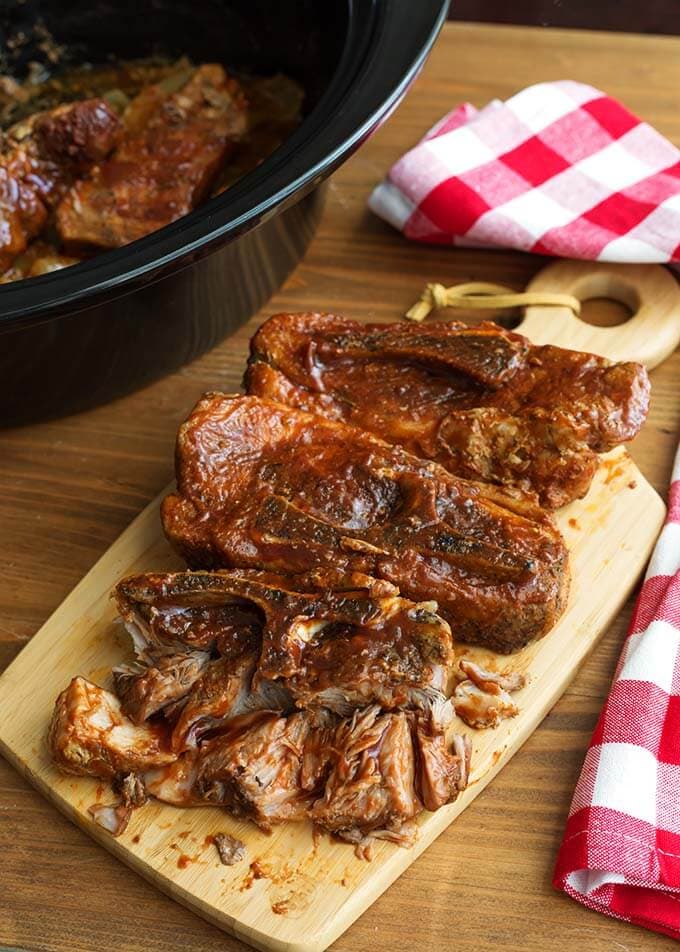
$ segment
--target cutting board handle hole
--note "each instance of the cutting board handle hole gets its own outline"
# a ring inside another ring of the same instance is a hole
[[[582,303],[582,312],[578,318],[567,306],[527,306],[518,330],[537,345],[550,344],[597,354],[614,361],[636,361],[652,369],[673,353],[680,343],[680,284],[669,270],[657,264],[626,264],[556,259],[536,274],[526,288],[533,294],[553,293],[567,294],[577,298]]]
[[[595,272],[583,275],[574,282],[570,292],[582,302],[581,320],[591,325],[604,327],[617,326],[626,322],[637,313],[641,304],[640,296],[636,287],[619,275],[601,272]]]
[[[593,326],[604,327],[618,326],[625,323],[633,317],[634,310],[622,301],[607,297],[590,297],[581,301],[582,305],[580,316],[580,320]]]

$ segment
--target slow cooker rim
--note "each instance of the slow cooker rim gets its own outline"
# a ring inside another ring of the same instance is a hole
[[[317,105],[290,138],[267,160],[224,194],[211,199],[186,216],[132,244],[99,254],[77,266],[0,287],[0,332],[33,323],[41,323],[126,294],[161,279],[168,270],[180,270],[210,251],[211,245],[235,239],[283,207],[301,197],[335,169],[394,108],[422,66],[445,19],[449,0],[419,0],[416,13],[405,0],[348,0],[349,23],[344,49],[334,76]],[[371,68],[389,48],[391,57],[388,67],[372,73]],[[356,47],[363,40],[364,58],[358,63]],[[297,169],[301,158],[307,156],[302,169]],[[361,99],[357,95],[357,85],[364,90]],[[402,28],[408,26],[408,38]],[[401,48],[394,46],[401,39]]]

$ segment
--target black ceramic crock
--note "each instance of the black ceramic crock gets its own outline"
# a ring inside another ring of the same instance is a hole
[[[36,23],[44,26],[72,59],[95,62],[144,56],[153,51],[169,55],[187,54],[195,61],[217,61],[263,74],[281,71],[301,81],[307,91],[304,122],[272,156],[233,187],[176,222],[139,241],[54,274],[0,287],[0,426],[67,413],[111,399],[167,373],[210,348],[262,306],[303,255],[323,207],[323,180],[346,159],[393,109],[422,65],[445,18],[448,0],[106,0],[25,0],[23,4],[0,2],[0,30],[5,69],[19,75],[29,60],[45,56],[33,41]],[[17,33],[29,38],[28,43],[5,45]]]

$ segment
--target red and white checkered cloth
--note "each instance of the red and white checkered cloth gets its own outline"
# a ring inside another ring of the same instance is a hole
[[[612,687],[594,733],[573,799],[565,835],[557,861],[554,885],[591,909],[680,938],[680,449],[676,458],[670,492],[668,518],[655,549],[636,607]]]
[[[624,262],[680,262],[680,150],[616,101],[594,88],[571,80],[532,85],[505,102],[494,101],[480,111],[466,103],[443,118],[418,145],[401,158],[369,198],[372,210],[413,240],[477,247],[502,247],[572,258]]]

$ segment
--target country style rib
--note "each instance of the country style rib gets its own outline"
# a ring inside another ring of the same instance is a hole
[[[488,322],[472,328],[457,322],[364,324],[331,314],[277,314],[264,323],[252,340],[246,386],[249,393],[356,425],[421,457],[438,462],[454,474],[535,492],[543,505],[554,509],[586,494],[597,466],[597,454],[634,438],[648,411],[650,384],[645,368],[637,363],[613,363],[595,355],[549,346],[534,346],[524,337]]]
[[[548,632],[564,608],[569,576],[566,548],[549,515],[524,496],[457,478],[436,464],[419,459],[355,427],[255,397],[206,394],[179,430],[177,449],[177,489],[162,504],[163,525],[170,541],[193,568],[249,567],[284,573],[305,573],[315,569],[345,573],[360,572],[395,584],[404,596],[419,603],[435,600],[457,639],[481,643],[507,653]]]
[[[196,69],[180,89],[170,94],[163,83],[145,88],[130,105],[124,118],[125,133],[114,153],[89,176],[77,182],[64,198],[57,209],[57,230],[66,247],[86,247],[115,248],[136,240],[190,212],[208,193],[222,164],[246,129],[246,99],[240,86],[219,64],[206,64]]]
[[[147,667],[118,669],[116,684],[125,712],[137,724],[142,711],[156,712],[166,707],[169,700],[187,698],[172,732],[173,747],[178,751],[196,744],[201,734],[238,714],[258,709],[326,708],[343,715],[365,704],[378,703],[387,708],[420,704],[426,697],[445,691],[453,653],[450,626],[436,614],[432,603],[415,603],[399,596],[392,584],[354,574],[339,581],[323,574],[298,577],[248,570],[213,572],[151,573],[122,580],[114,591],[117,603],[142,661],[161,655]],[[187,677],[187,652],[197,660]]]
[[[51,212],[77,177],[84,175],[110,152],[118,140],[121,129],[120,120],[104,100],[98,98],[58,106],[52,110],[38,113],[8,129],[3,135],[0,156],[0,272],[6,272],[27,249],[30,242],[46,228]],[[51,262],[39,264],[31,260],[29,267],[35,267],[34,274],[45,273],[59,265],[58,256],[52,253]],[[18,272],[17,277],[28,276]]]

